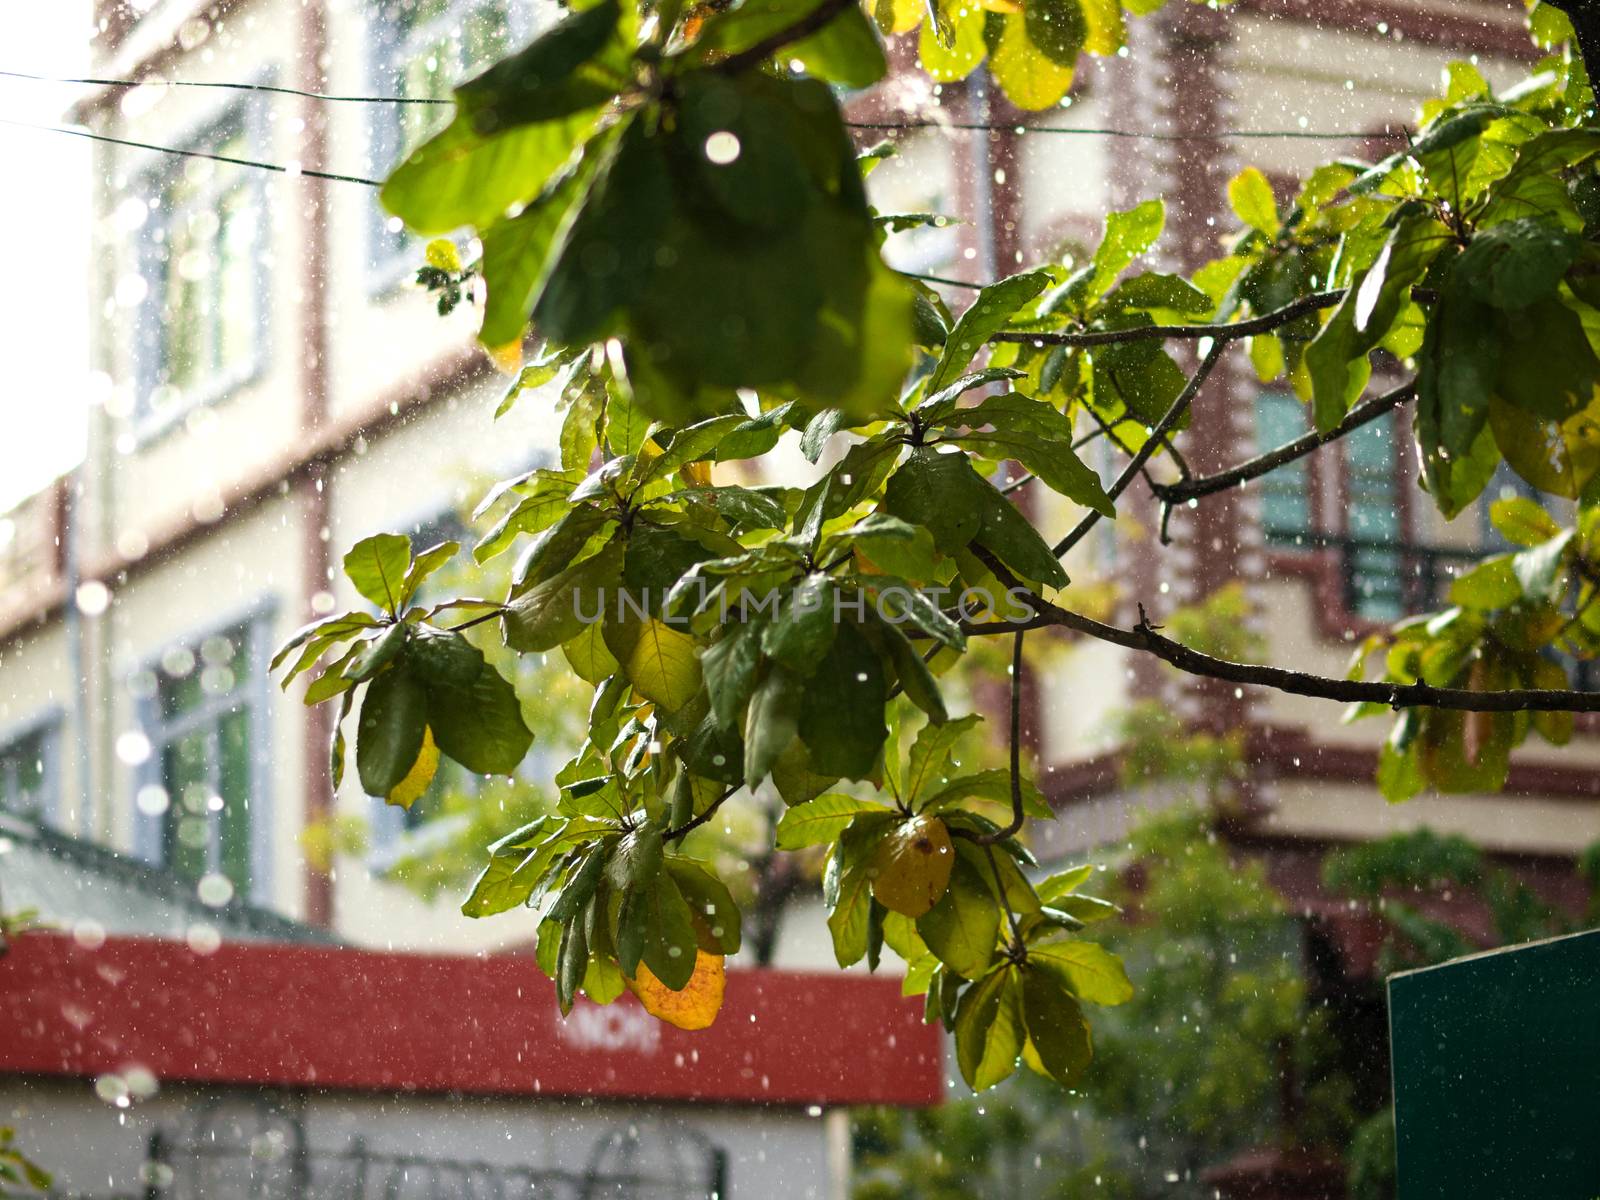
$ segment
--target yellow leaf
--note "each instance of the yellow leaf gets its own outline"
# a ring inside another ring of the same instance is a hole
[[[585,626],[583,632],[562,646],[562,653],[575,673],[586,682],[598,685],[617,670],[618,663],[604,643],[601,624],[596,620]]]
[[[427,790],[435,775],[439,761],[439,752],[429,727],[424,726],[422,746],[416,760],[406,775],[387,796],[387,803],[407,809]]]
[[[981,7],[988,11],[1005,14],[1020,14],[1024,11],[1022,5],[1014,0],[980,0]]]
[[[688,463],[680,469],[683,477],[691,486],[700,487],[710,487],[712,482],[712,464],[707,461]]]
[[[447,238],[439,238],[429,241],[425,249],[425,257],[428,264],[438,270],[450,272],[458,272],[463,268],[455,244]]]
[[[1081,0],[1088,31],[1084,44],[1085,51],[1098,56],[1108,56],[1116,53],[1126,42],[1126,27],[1120,0]]]
[[[920,815],[893,829],[880,844],[873,858],[873,896],[887,908],[912,918],[920,917],[931,909],[947,891],[955,856],[951,838],[944,822],[936,817]]]
[[[657,1018],[684,1030],[693,1031],[707,1028],[714,1022],[723,1002],[725,986],[724,957],[698,950],[694,972],[682,990],[675,991],[666,987],[642,962],[639,966],[637,975],[626,982],[645,1010]]]
[[[699,691],[701,684],[701,668],[696,644],[691,637],[654,618],[647,618],[636,627],[637,637],[624,655],[619,655],[625,674],[639,693],[670,714],[682,709]]]
[[[874,7],[874,18],[882,31],[892,34],[904,33],[916,28],[922,21],[927,11],[926,0],[876,0]]]
[[[497,369],[504,375],[513,376],[519,375],[523,364],[521,339],[496,347],[484,346],[485,352]]]
[[[1028,38],[1023,19],[1019,16],[1006,16],[1000,41],[990,56],[990,70],[1010,101],[1020,109],[1037,111],[1053,107],[1068,93],[1074,77],[1074,69],[1051,62]]]

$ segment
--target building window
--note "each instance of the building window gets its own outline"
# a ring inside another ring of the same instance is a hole
[[[1342,490],[1334,526],[1318,522],[1309,456],[1270,472],[1259,480],[1263,534],[1267,544],[1288,548],[1331,548],[1338,552],[1343,573],[1346,608],[1354,614],[1376,620],[1394,620],[1414,607],[1431,605],[1443,580],[1436,555],[1406,542],[1403,520],[1402,446],[1397,422],[1392,411],[1356,430],[1318,453],[1323,464],[1332,463]],[[1308,408],[1289,392],[1267,391],[1258,394],[1256,405],[1257,446],[1264,451],[1293,440],[1310,430]]]
[[[51,821],[56,817],[60,788],[60,717],[52,714],[24,728],[0,735],[0,807],[12,813],[43,822]]]
[[[1263,533],[1269,544],[1304,545],[1313,528],[1308,461],[1301,458],[1263,476],[1260,481]],[[1290,441],[1306,432],[1308,425],[1306,407],[1291,393],[1268,391],[1259,394],[1256,407],[1256,437],[1258,447],[1264,451]]]
[[[395,0],[377,7],[372,25],[375,86],[385,94],[420,100],[448,100],[454,86],[503,56],[528,24],[525,14],[506,0]],[[388,174],[414,148],[448,122],[452,109],[447,105],[398,104],[375,107],[372,164],[379,176]],[[397,283],[413,265],[414,243],[398,224],[375,207],[372,235],[372,261],[378,285],[386,287]]]
[[[1353,610],[1366,617],[1391,621],[1406,614],[1405,546],[1401,508],[1400,449],[1394,415],[1392,411],[1347,435],[1342,441],[1344,473],[1343,513],[1347,538],[1346,569],[1354,601]]]
[[[151,176],[147,185],[149,213],[141,242],[141,272],[147,286],[136,354],[140,378],[135,416],[138,433],[147,437],[167,427],[188,409],[217,400],[252,378],[264,360],[264,194],[259,173],[238,165],[204,159],[180,159]],[[243,110],[235,110],[191,141],[194,148],[222,156],[249,158],[256,142]]]
[[[141,851],[183,879],[197,880],[210,875],[224,875],[238,894],[248,895],[263,880],[261,832],[266,824],[266,755],[269,733],[262,670],[268,632],[265,621],[247,621],[226,630],[168,648],[157,662],[135,676],[134,689],[151,749],[135,799],[142,821]]]

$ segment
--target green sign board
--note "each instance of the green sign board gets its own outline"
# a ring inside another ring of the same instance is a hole
[[[1396,1116],[1399,1198],[1408,1200],[1600,1200],[1600,934],[1599,930],[1473,956],[1395,976],[1388,983]]]

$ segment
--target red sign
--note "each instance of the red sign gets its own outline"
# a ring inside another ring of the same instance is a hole
[[[711,1029],[693,1034],[660,1024],[628,996],[605,1008],[583,1002],[563,1021],[551,985],[527,956],[466,957],[234,942],[205,955],[178,941],[116,937],[93,949],[62,935],[34,933],[15,938],[0,965],[0,1072],[93,1076],[138,1065],[167,1080],[328,1088],[797,1104],[933,1104],[943,1096],[939,1031],[921,1023],[921,1003],[901,999],[895,978],[756,970],[730,971],[723,1010]]]

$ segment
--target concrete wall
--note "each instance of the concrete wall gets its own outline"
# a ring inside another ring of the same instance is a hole
[[[146,1098],[128,1097],[127,1108],[115,1103],[126,1092],[113,1081],[101,1084],[110,1101],[97,1096],[93,1080],[12,1077],[0,1081],[0,1119],[21,1129],[29,1155],[53,1172],[61,1192],[140,1192],[149,1179],[148,1154],[151,1134],[161,1130],[178,1145],[207,1110],[236,1117],[244,1129],[255,1130],[263,1106],[273,1106],[299,1124],[314,1158],[349,1151],[357,1138],[372,1157],[402,1156],[481,1163],[492,1167],[584,1173],[603,1139],[639,1132],[639,1171],[686,1181],[706,1162],[705,1151],[714,1146],[728,1155],[727,1196],[735,1200],[833,1200],[828,1163],[828,1120],[823,1110],[617,1104],[534,1099],[211,1088],[167,1084]],[[425,1170],[413,1167],[399,1194],[427,1196]],[[627,1171],[628,1163],[615,1152],[600,1159],[600,1170]],[[576,1200],[577,1190],[554,1188],[550,1195]],[[137,1085],[143,1080],[131,1069],[119,1078]],[[289,1123],[268,1119],[266,1130],[289,1128]],[[387,1179],[375,1163],[371,1179]],[[173,1169],[186,1160],[176,1153]],[[376,1182],[368,1194],[383,1194]]]

